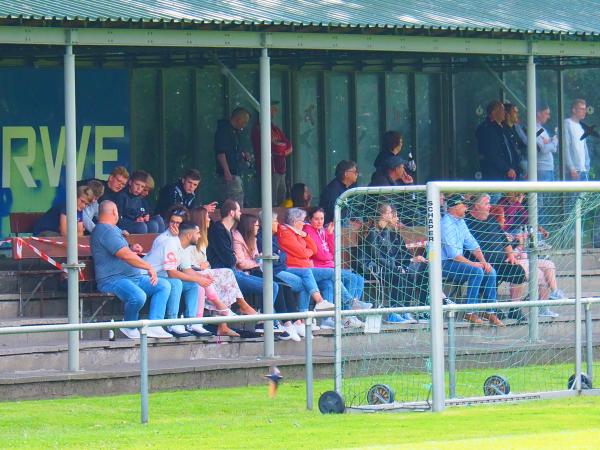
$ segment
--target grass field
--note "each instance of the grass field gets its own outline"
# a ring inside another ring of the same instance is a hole
[[[600,397],[584,397],[561,400],[523,402],[510,404],[450,408],[440,414],[424,413],[399,413],[322,415],[317,411],[305,411],[304,384],[295,382],[286,382],[281,386],[275,399],[268,398],[266,386],[157,393],[150,396],[150,421],[146,426],[139,423],[139,395],[0,403],[0,448],[224,448],[228,449],[243,448],[263,449],[276,448],[409,448],[461,449],[514,448],[539,449],[598,448],[600,439]],[[331,388],[331,381],[318,381],[315,387],[315,404],[320,393]]]

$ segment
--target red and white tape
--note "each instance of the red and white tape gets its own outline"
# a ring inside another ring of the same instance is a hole
[[[55,241],[38,237],[32,236],[30,239],[45,243],[51,244],[64,246],[66,243],[62,241]],[[90,245],[82,244],[78,244],[76,245],[80,248],[90,248]]]
[[[62,264],[40,250],[31,244],[27,241],[18,237],[14,239],[16,246],[16,253],[17,259],[22,259],[22,250],[24,245],[31,249],[39,258],[47,262],[59,270],[68,273],[68,269],[64,268]],[[81,270],[79,270],[79,277],[82,281],[84,278],[83,274]]]
[[[407,243],[406,246],[407,249],[418,248],[422,248],[426,247],[427,241],[417,241],[415,242]]]

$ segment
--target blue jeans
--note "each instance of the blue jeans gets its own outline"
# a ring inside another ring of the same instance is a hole
[[[310,268],[318,285],[320,288],[324,299],[334,302],[335,272],[333,268]],[[345,286],[344,279],[344,275],[342,272],[342,284],[341,288],[342,294],[342,309],[349,309],[354,298]],[[361,291],[364,286],[364,279],[363,281]],[[357,290],[354,286],[352,290]]]
[[[310,299],[314,293],[319,292],[319,288],[311,270],[307,268],[287,268],[286,270],[278,273],[275,277],[285,283],[291,286],[292,291],[299,294],[298,311],[303,312],[308,310]]]
[[[184,318],[191,318],[196,317],[198,307],[199,287],[198,283],[172,278],[164,278],[170,283],[171,289],[166,308],[165,318],[168,319],[177,318],[180,305],[180,301],[183,294],[184,306]]]
[[[152,216],[148,222],[137,222],[133,220],[126,218],[121,218],[118,224],[119,228],[123,229],[127,231],[132,234],[160,233],[165,232],[165,227],[164,220],[159,216]]]
[[[263,290],[263,278],[247,274],[244,272],[237,270],[233,270],[235,278],[242,293],[245,297],[252,295],[262,296]],[[279,285],[273,281],[273,299],[276,300],[279,290]]]
[[[167,280],[159,277],[157,284],[153,286],[148,275],[140,275],[139,277],[118,279],[112,282],[104,283],[97,286],[100,292],[112,293],[120,299],[124,304],[124,321],[131,321],[138,320],[140,311],[149,296],[151,300],[149,315],[149,320],[157,320],[164,319],[167,302],[170,294],[171,286]]]
[[[538,194],[538,208],[539,212],[538,223],[543,226],[547,226],[551,217],[553,213],[552,202],[552,194],[544,193],[546,194]],[[555,181],[555,177],[554,170],[538,170],[537,175],[538,181]]]
[[[364,288],[364,284],[365,280],[362,276],[355,273],[348,269],[342,269],[341,275],[342,277],[342,283],[345,288],[348,292],[350,297],[353,299],[355,298],[361,300],[363,295]]]
[[[465,263],[461,263],[453,260],[448,259],[442,261],[442,275],[445,280],[460,285],[467,283],[467,304],[479,303],[480,291],[482,298],[482,302],[496,302],[496,288],[497,284],[496,279],[496,271],[492,268],[491,272],[487,273],[481,268],[471,266]]]
[[[570,214],[574,213],[576,199],[580,196],[580,193],[573,193],[568,195],[566,202],[566,209],[565,214]],[[570,180],[573,181],[589,181],[589,175],[587,171],[578,171],[578,180]]]

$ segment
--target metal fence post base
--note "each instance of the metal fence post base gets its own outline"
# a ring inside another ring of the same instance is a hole
[[[148,421],[149,410],[148,412],[148,364],[147,331],[147,327],[145,326],[140,329],[140,384],[141,406],[141,423],[145,425]]]

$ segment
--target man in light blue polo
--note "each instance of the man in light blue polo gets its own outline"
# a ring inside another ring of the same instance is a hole
[[[442,253],[442,274],[445,281],[461,285],[467,282],[467,303],[472,304],[479,303],[480,294],[481,292],[481,302],[496,302],[496,273],[493,267],[486,261],[478,243],[469,230],[464,219],[467,208],[464,197],[459,194],[452,194],[446,200],[448,210],[441,221]],[[482,318],[486,319],[495,326],[503,327],[504,325],[492,310],[479,314],[472,312],[465,314],[464,320],[479,325],[483,324]],[[471,261],[463,255],[465,250],[469,251],[477,261]]]

